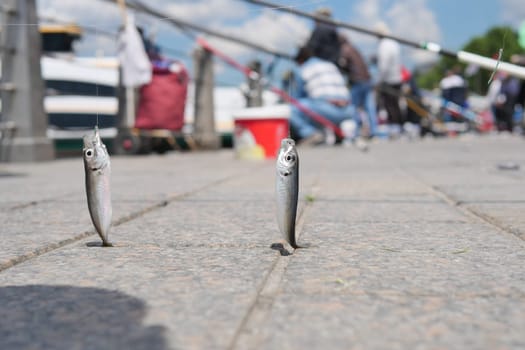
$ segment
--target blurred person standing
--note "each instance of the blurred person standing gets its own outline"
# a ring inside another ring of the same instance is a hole
[[[335,26],[331,24],[316,20],[315,25],[310,37],[305,45],[311,52],[313,56],[329,61],[337,65],[340,54],[340,48],[339,35]],[[331,9],[323,7],[315,11],[315,15],[319,17],[331,18],[332,14]]]
[[[401,48],[398,42],[386,37],[389,33],[389,29],[384,23],[380,23],[376,28],[380,36],[376,57],[377,65],[377,82],[379,90],[379,95],[388,115],[388,123],[392,126],[396,126],[400,132],[403,130],[404,118],[399,105],[399,98],[401,94],[402,79],[401,70],[402,72],[401,57]]]
[[[499,71],[496,78],[499,82],[499,90],[496,94],[489,88],[489,92],[496,95],[493,99],[493,109],[495,116],[496,126],[498,131],[507,131],[511,133],[513,132],[514,124],[513,115],[514,117],[515,105],[517,104],[520,90],[520,84],[518,79],[509,75],[507,72]]]
[[[465,79],[461,76],[459,67],[455,67],[446,71],[445,76],[440,82],[441,96],[444,100],[444,103],[452,102],[454,104],[462,108],[467,108],[467,91],[468,93],[467,85]],[[445,121],[457,121],[452,118],[452,115],[445,111]]]
[[[525,132],[525,80],[522,79],[520,83],[520,89],[518,95],[516,99],[516,104],[522,107],[522,111],[522,120],[521,120],[523,132]],[[511,56],[511,63],[519,65],[525,67],[525,54],[515,54]],[[523,27],[524,28],[523,37],[522,39],[525,47],[525,21]]]
[[[491,112],[492,112],[493,118],[495,123],[496,119],[496,107],[499,93],[500,93],[501,86],[502,76],[500,71],[499,71],[495,73],[493,78],[488,88],[487,94],[486,94],[485,98],[488,103],[489,103]]]
[[[310,50],[307,46],[300,48],[295,58],[297,64],[291,76],[294,81],[290,84],[294,85],[293,96],[302,106],[321,115],[336,125],[340,125],[345,121],[353,119],[355,109],[350,103],[350,96],[344,78],[335,64],[313,56]],[[292,104],[290,119],[290,126],[294,134],[299,140],[298,145],[313,145],[322,143],[326,140],[323,132],[324,128]]]
[[[355,108],[358,115],[360,110],[366,115],[368,127],[368,137],[372,138],[375,136],[377,124],[376,107],[373,91],[373,84],[371,76],[366,63],[362,56],[355,46],[351,43],[347,37],[339,35],[340,49],[340,55],[338,65],[342,72],[346,74],[350,85],[351,101]],[[359,134],[359,129],[362,125],[362,120],[358,117],[356,121],[358,129],[355,133]]]

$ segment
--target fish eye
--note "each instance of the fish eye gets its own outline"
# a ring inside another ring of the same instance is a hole
[[[285,159],[288,161],[293,161],[295,159],[294,156],[290,155],[287,155]]]
[[[91,149],[87,149],[85,152],[86,157],[92,157],[93,155],[93,150]]]

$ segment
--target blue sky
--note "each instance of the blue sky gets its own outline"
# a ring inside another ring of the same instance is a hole
[[[458,50],[474,36],[482,35],[490,28],[497,25],[510,25],[516,29],[525,18],[525,7],[522,0],[307,0],[277,1],[273,2],[310,12],[322,6],[331,8],[336,19],[372,29],[380,22],[387,24],[393,35],[416,41],[433,41],[452,51]],[[293,54],[298,46],[306,40],[312,28],[312,21],[237,0],[141,0],[146,4],[166,14],[171,15],[244,38],[273,49]],[[116,5],[99,0],[37,0],[40,14],[65,20],[74,21],[81,25],[115,32],[122,20]],[[154,36],[159,45],[188,53],[185,55],[176,55],[165,48],[164,53],[183,60],[191,71],[190,53],[195,44],[173,27],[164,21],[136,13],[136,22],[146,28],[146,32]],[[85,33],[85,37],[77,46],[78,54],[86,56],[115,54],[115,38]],[[234,44],[210,38],[211,43],[243,63],[256,58],[268,63],[271,57]],[[433,54],[405,47],[403,53],[405,62],[409,67],[434,61],[438,58]],[[378,39],[348,31],[347,34],[367,58],[374,53]],[[242,76],[225,65],[218,63],[216,69],[218,80],[234,82],[242,81]],[[285,69],[287,64],[281,62],[278,67]]]
[[[505,14],[500,0],[467,1],[449,0],[442,0],[429,2],[429,6],[434,12],[439,26],[442,32],[442,44],[453,50],[459,50],[471,37],[483,34],[490,28],[497,25],[514,25],[507,19],[505,19]],[[525,13],[523,19],[525,21]]]

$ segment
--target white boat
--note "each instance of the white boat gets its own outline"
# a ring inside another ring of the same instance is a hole
[[[44,56],[41,61],[42,74],[45,84],[44,108],[48,116],[48,125],[47,136],[52,139],[79,139],[98,122],[101,136],[105,138],[114,138],[117,134],[116,118],[118,111],[118,101],[116,95],[116,88],[118,84],[118,77],[117,62],[113,58],[113,65],[109,60],[68,58]]]

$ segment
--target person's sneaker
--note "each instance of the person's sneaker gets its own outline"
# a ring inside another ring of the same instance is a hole
[[[354,139],[356,136],[357,124],[354,120],[348,119],[350,120],[345,120],[340,124],[340,128],[343,134],[345,139]]]
[[[323,134],[319,132],[316,132],[311,135],[307,137],[300,140],[297,144],[299,146],[313,146],[318,145],[324,143],[324,138]]]
[[[346,121],[341,122],[340,127],[344,137],[342,141],[342,145],[346,147],[349,147],[355,143],[356,132],[357,128],[357,123],[353,120],[344,120]]]
[[[331,129],[329,128],[325,128],[324,131],[324,143],[328,145],[334,145],[336,142],[336,137],[335,132]]]

